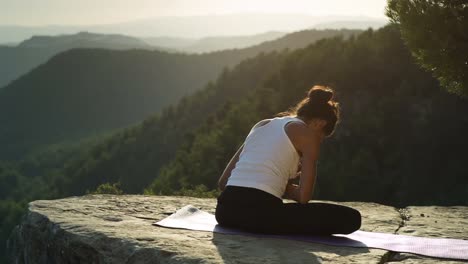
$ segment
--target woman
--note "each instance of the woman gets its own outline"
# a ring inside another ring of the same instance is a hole
[[[244,143],[235,154],[227,166],[219,180],[218,184],[222,192],[218,198],[216,210],[216,219],[220,225],[228,227],[238,228],[253,232],[275,234],[307,234],[316,235],[349,234],[359,229],[361,225],[361,215],[357,210],[344,206],[327,203],[308,203],[312,194],[316,180],[316,168],[320,146],[325,137],[332,135],[339,117],[338,103],[332,100],[334,93],[331,88],[320,86],[313,86],[306,97],[284,116],[260,121],[251,130]],[[282,198],[293,199],[298,203],[283,203]],[[290,183],[294,177],[299,177],[299,185]]]

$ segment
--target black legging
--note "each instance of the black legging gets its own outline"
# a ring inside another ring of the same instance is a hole
[[[222,226],[231,227],[241,229],[252,232],[274,234],[307,234],[316,235],[349,234],[359,229],[361,225],[361,214],[356,210],[349,207],[327,203],[322,203],[314,202],[306,204],[294,203],[285,203],[280,199],[264,191],[254,188],[234,186],[226,186],[225,190],[219,195],[215,214],[217,222]]]

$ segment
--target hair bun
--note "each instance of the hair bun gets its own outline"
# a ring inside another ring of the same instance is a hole
[[[322,86],[314,86],[309,90],[308,94],[309,100],[313,103],[320,103],[318,104],[326,103],[332,99],[334,95],[334,93],[332,89]]]

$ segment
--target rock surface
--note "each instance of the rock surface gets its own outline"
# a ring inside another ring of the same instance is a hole
[[[191,204],[212,214],[217,200],[187,197],[130,195],[87,195],[54,200],[39,200],[30,203],[28,213],[19,226],[15,228],[8,242],[8,250],[11,263],[206,263],[384,263],[392,262],[413,263],[460,263],[460,261],[452,261],[391,252],[377,249],[338,247],[280,239],[250,237],[238,235],[227,235],[205,232],[163,228],[151,225],[156,221],[161,220],[187,204]],[[361,211],[363,218],[362,230],[424,236],[459,238],[467,239],[468,235],[468,207],[410,207],[398,210],[392,207],[371,203],[347,202],[342,204],[353,207]]]

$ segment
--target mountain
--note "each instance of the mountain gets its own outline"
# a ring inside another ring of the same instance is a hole
[[[156,49],[171,52],[182,52],[195,53],[217,51],[225,49],[242,48],[255,45],[284,36],[287,33],[273,32],[269,32],[257,35],[249,36],[217,37],[212,37],[200,39],[168,38],[164,37],[156,38],[146,38],[142,39],[116,34],[98,34],[86,32],[81,32],[73,35],[43,36],[34,36],[16,45],[8,44],[4,44],[0,46],[0,89],[13,80],[37,66],[45,62],[54,55],[73,48],[97,48],[121,50],[128,49],[144,49],[151,50]]]
[[[280,38],[287,34],[286,32],[278,32],[273,31],[255,35],[243,36],[208,37],[199,39],[193,39],[173,38],[171,39],[162,37],[150,38],[146,38],[143,40],[150,44],[158,46],[171,48],[190,53],[199,53],[210,52],[229,49],[238,49],[256,45],[268,41]]]
[[[54,55],[73,48],[100,48],[121,50],[124,49],[154,49],[158,48],[149,45],[139,39],[121,35],[111,35],[95,34],[86,32],[82,32],[72,35],[46,36],[34,36],[26,40],[15,46],[0,46],[0,89],[7,84],[22,75],[26,73],[35,67],[45,62]]]
[[[325,23],[335,21],[368,21],[373,24],[376,18],[365,17],[361,16],[312,16],[314,15],[288,13],[280,14],[254,13],[239,13],[237,14],[213,15],[187,16],[167,16],[137,20],[120,23],[100,25],[62,25],[30,27],[9,25],[10,26],[0,26],[0,43],[5,42],[18,42],[28,38],[34,35],[45,35],[72,34],[82,31],[86,31],[104,34],[120,34],[138,37],[170,37],[196,39],[212,36],[235,36],[259,34],[270,31],[290,32],[313,28],[317,24]],[[378,20],[386,22],[389,19],[383,18]]]
[[[120,49],[150,49],[153,47],[139,39],[123,35],[113,34],[98,34],[86,32],[81,32],[71,35],[45,36],[34,36],[20,43],[17,47],[22,48],[54,48],[60,50],[75,48],[97,48]]]
[[[232,67],[247,58],[253,57],[262,52],[268,52],[276,50],[301,48],[323,38],[341,35],[348,37],[359,32],[351,30],[329,30],[325,31],[309,30],[287,35],[279,39],[243,49],[235,49],[203,54],[195,54],[169,53],[160,51],[134,50],[73,49],[57,55],[45,63],[0,90],[0,139],[0,159],[18,159],[29,150],[64,140],[76,140],[80,138],[131,125],[177,101],[183,96],[197,91],[221,73],[225,67]]]
[[[18,45],[20,43],[14,42],[6,42],[4,43],[0,43],[0,47],[13,47]]]
[[[196,44],[201,39],[195,38],[171,37],[166,37],[162,36],[164,37],[146,37],[140,38],[144,41],[150,45],[157,46],[165,47],[169,47],[180,50],[185,47]]]
[[[373,19],[375,20],[352,20],[336,21],[332,21],[324,23],[321,23],[314,25],[315,30],[316,29],[340,29],[344,28],[353,29],[362,29],[364,30],[370,28],[376,29],[380,28],[384,26],[389,22],[385,20]]]

